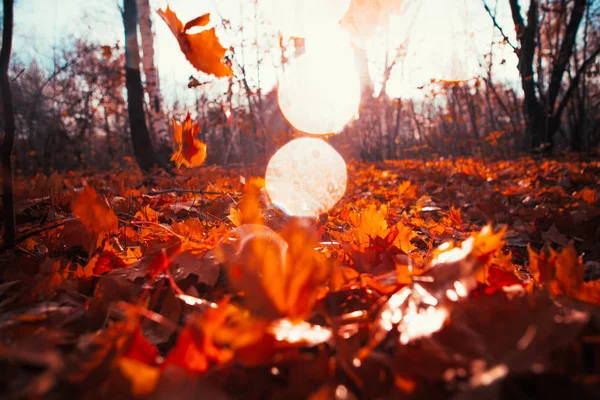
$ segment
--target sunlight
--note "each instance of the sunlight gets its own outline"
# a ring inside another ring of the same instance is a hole
[[[286,317],[272,322],[268,329],[269,332],[274,335],[276,340],[297,344],[301,343],[313,346],[326,342],[331,339],[332,335],[331,329],[317,325],[313,325],[305,321],[292,321]]]
[[[335,149],[322,140],[313,138],[300,138],[290,142],[278,150],[269,162],[266,173],[265,186],[272,203],[283,209],[288,214],[298,216],[317,216],[333,207],[343,195],[346,189],[347,174],[345,162]]]
[[[433,295],[426,290],[419,284],[414,284],[412,288],[410,286],[402,289],[391,297],[380,312],[379,325],[385,332],[391,331],[395,325],[400,335],[399,338],[400,343],[406,344],[413,340],[424,337],[427,337],[440,330],[448,317],[449,313],[445,307],[436,306],[438,302]]]
[[[259,6],[265,16],[279,31],[288,36],[305,37],[320,30],[323,26],[331,26],[337,24],[344,14],[348,9],[350,5],[350,0],[259,0]]]
[[[333,27],[321,36],[311,36],[306,39],[306,53],[294,60],[286,67],[281,80],[278,93],[279,106],[286,119],[298,130],[312,134],[338,133],[357,114],[360,100],[360,80],[356,69],[354,56],[349,36],[338,27]]]

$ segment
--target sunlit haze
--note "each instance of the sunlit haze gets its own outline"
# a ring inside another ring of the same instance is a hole
[[[380,91],[385,62],[386,49],[388,49],[388,65],[393,58],[399,45],[403,44],[402,57],[398,59],[387,85],[387,93],[392,97],[418,97],[422,95],[421,87],[432,79],[465,79],[486,73],[484,55],[489,49],[491,41],[501,40],[479,0],[433,0],[413,1],[405,0],[401,14],[389,16],[389,23],[378,27],[371,38],[365,44],[369,60],[369,70],[376,94]],[[21,0],[16,3],[15,56],[25,61],[34,57],[42,64],[51,69],[53,56],[72,37],[88,38],[103,44],[123,43],[123,26],[119,9],[121,2],[114,0],[56,0]],[[257,8],[251,0],[170,0],[169,4],[184,22],[210,11],[212,17],[211,26],[216,26],[219,37],[225,46],[236,46],[236,58],[244,61],[251,88],[261,87],[263,93],[276,86],[283,72],[276,28],[268,21],[264,8]],[[194,75],[210,83],[202,87],[208,92],[225,92],[227,85],[226,80],[215,80],[195,71],[186,60],[169,29],[155,14],[152,26],[156,33],[156,53],[161,82],[161,89],[169,104],[176,100],[186,104],[193,104],[198,93],[187,88],[188,76]],[[496,45],[496,59],[507,61],[494,66],[495,79],[509,82],[517,82],[516,56],[508,46]],[[505,26],[508,35],[514,38],[508,6],[501,1],[497,9],[498,21]],[[330,11],[322,15],[337,15],[345,2],[340,0]],[[166,6],[166,0],[150,1],[154,9]],[[221,18],[230,21],[232,29],[222,29]],[[316,84],[324,78],[318,76]],[[289,42],[285,35],[284,44]]]
[[[260,0],[259,3],[260,10],[273,26],[284,34],[290,36],[305,37],[312,34],[320,33],[320,28],[324,26],[334,25],[339,21],[347,10],[350,4],[350,0],[293,0],[289,1],[273,0]]]

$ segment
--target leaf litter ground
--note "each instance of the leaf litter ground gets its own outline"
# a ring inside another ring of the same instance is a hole
[[[144,176],[134,165],[107,173],[69,173],[23,179],[17,184],[19,248],[2,251],[3,278],[0,288],[0,392],[3,398],[226,398],[341,398],[555,397],[575,394],[582,398],[600,395],[600,280],[600,162],[571,159],[545,160],[525,158],[511,161],[476,161],[472,159],[349,164],[349,184],[344,198],[330,212],[312,220],[292,219],[268,203],[260,170],[206,167],[169,174],[163,171]]]

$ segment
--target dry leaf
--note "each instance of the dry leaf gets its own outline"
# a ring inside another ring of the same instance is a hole
[[[225,243],[218,249],[217,256],[228,265],[229,278],[232,289],[245,293],[244,303],[254,314],[273,319],[280,317],[303,318],[311,311],[316,299],[318,290],[329,275],[330,266],[323,254],[315,250],[317,246],[316,232],[304,221],[292,221],[280,235],[263,225],[243,225],[235,230],[233,240]]]
[[[231,68],[222,62],[226,51],[221,45],[215,32],[215,28],[208,29],[198,33],[188,34],[187,31],[193,27],[205,26],[210,20],[210,14],[205,14],[190,21],[184,26],[175,13],[167,6],[166,10],[158,9],[158,13],[167,24],[176,38],[182,51],[187,59],[197,70],[220,77],[228,76],[233,73]]]
[[[170,159],[174,161],[178,168],[184,165],[187,167],[194,167],[201,166],[204,162],[206,158],[206,145],[196,137],[200,130],[199,125],[193,122],[189,112],[188,112],[184,121],[181,125],[177,121],[173,120],[174,128],[174,140],[177,145],[177,148]]]

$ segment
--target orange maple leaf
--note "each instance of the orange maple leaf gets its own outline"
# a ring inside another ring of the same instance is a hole
[[[577,254],[575,247],[572,244],[558,252],[550,248],[549,251],[550,255],[546,256],[543,252],[537,254],[529,248],[530,264],[529,268],[533,276],[536,283],[547,285],[551,294],[555,295],[559,295],[563,294],[584,302],[596,304],[600,304],[600,281],[596,281],[584,282],[584,272],[585,268],[581,259]]]
[[[178,18],[175,12],[167,6],[166,10],[159,9],[157,12],[167,24],[179,43],[179,45],[186,58],[197,70],[219,77],[229,76],[233,73],[231,67],[221,62],[225,54],[226,50],[220,43],[215,31],[215,27],[193,34],[188,34],[187,31],[194,27],[199,27],[207,25],[210,20],[210,14],[207,13],[188,22],[184,25]]]
[[[184,165],[187,167],[196,167],[202,165],[206,158],[206,145],[200,140],[196,139],[196,134],[199,133],[199,125],[192,121],[189,111],[183,123],[179,124],[173,118],[174,128],[174,140],[178,147],[172,155],[171,160],[175,162],[178,168]]]
[[[112,209],[99,197],[94,189],[89,186],[85,186],[77,199],[73,202],[71,207],[73,212],[90,232],[97,235],[109,231],[118,229],[118,218]]]
[[[244,305],[255,314],[270,319],[285,317],[301,319],[309,314],[317,298],[318,291],[329,275],[330,265],[324,255],[315,249],[318,245],[316,232],[304,221],[293,220],[280,235],[263,225],[255,224],[243,225],[234,231],[238,238],[230,243],[225,243],[217,250],[217,255],[227,266],[232,290],[245,293]]]

